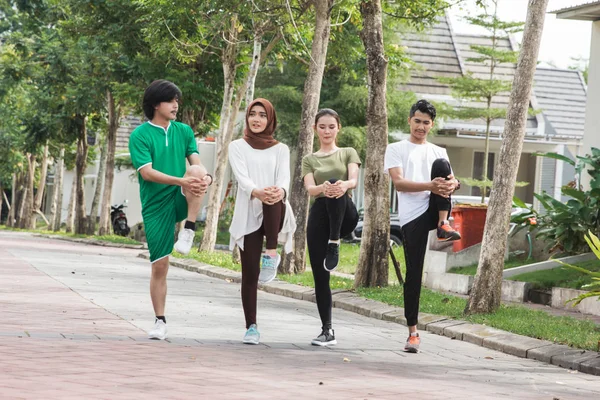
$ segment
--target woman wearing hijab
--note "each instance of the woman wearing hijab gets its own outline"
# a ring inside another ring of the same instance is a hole
[[[238,183],[234,213],[230,229],[230,247],[232,251],[236,244],[240,248],[242,269],[242,277],[241,294],[247,329],[243,342],[247,344],[258,344],[260,340],[256,319],[258,282],[267,283],[275,278],[281,258],[277,251],[278,241],[284,244],[284,252],[289,253],[292,249],[292,236],[296,228],[293,214],[286,197],[290,180],[290,154],[288,146],[277,141],[273,136],[277,125],[276,113],[271,103],[267,99],[257,98],[249,105],[246,112],[244,138],[233,141],[229,146],[229,161]],[[266,237],[266,249],[263,254],[263,241]]]

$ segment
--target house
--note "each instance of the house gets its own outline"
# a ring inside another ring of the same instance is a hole
[[[538,152],[554,152],[571,157],[586,154],[597,139],[594,135],[594,128],[600,125],[600,113],[594,113],[594,106],[600,103],[600,74],[590,67],[590,84],[592,89],[586,109],[587,88],[581,74],[577,71],[553,68],[537,67],[530,105],[532,112],[527,121],[527,130],[517,177],[518,181],[529,182],[528,186],[515,189],[515,195],[528,203],[536,204],[533,193],[546,192],[561,200],[561,187],[574,179],[575,171],[570,165],[557,160],[534,156]],[[487,71],[485,67],[467,60],[476,54],[469,47],[474,44],[489,45],[490,39],[483,36],[466,35],[454,33],[447,14],[431,30],[421,33],[405,33],[399,39],[418,67],[411,69],[411,77],[396,90],[412,91],[421,97],[435,102],[459,105],[452,96],[450,88],[438,81],[438,77],[458,77],[470,71],[477,76],[486,76]],[[478,177],[482,176],[485,121],[440,120],[436,121],[438,131],[429,141],[446,148],[457,177]],[[112,200],[113,205],[128,199],[127,213],[130,225],[141,221],[141,209],[135,172],[130,169],[115,172]],[[488,176],[492,176],[495,169],[501,167],[497,162],[505,120],[499,119],[492,123]],[[558,18],[600,19],[600,0],[590,4],[558,11]],[[143,121],[137,117],[128,116],[124,118],[117,134],[117,152],[127,152],[129,133]],[[204,163],[210,171],[215,159],[214,143],[199,140],[199,148]],[[86,200],[89,211],[94,188],[97,166],[91,164],[86,173]],[[600,22],[594,22],[591,65],[600,62]],[[513,64],[503,64],[496,69],[498,78],[512,81],[517,66]],[[73,172],[65,174],[63,219],[66,215]],[[363,207],[363,177],[361,172],[354,200],[359,209]],[[505,93],[494,98],[493,107],[507,107],[510,93]],[[478,196],[478,189],[464,185],[456,194],[462,196]],[[500,39],[499,46],[506,49],[518,49],[511,38]],[[397,209],[397,199],[390,185],[391,209]],[[397,137],[403,137],[403,132],[396,132]]]
[[[600,113],[598,112],[600,105],[600,71],[598,67],[600,66],[600,1],[593,1],[587,3],[558,10],[553,12],[558,19],[564,19],[588,21],[592,21],[591,48],[589,64],[588,87],[588,94],[585,113],[584,136],[582,140],[581,154],[586,154],[590,153],[592,147],[600,148],[600,138],[598,134],[598,130],[600,125]],[[589,187],[590,178],[588,174],[583,174],[582,179],[582,183],[585,187]],[[573,36],[572,40],[579,40]],[[563,34],[569,35],[568,31]]]
[[[584,121],[583,117],[586,103],[586,85],[579,71],[538,67],[535,74],[534,85],[530,106],[532,112],[527,121],[526,135],[518,172],[517,180],[529,182],[528,187],[516,188],[515,195],[529,203],[536,203],[532,193],[545,191],[561,200],[560,188],[574,179],[574,168],[562,161],[534,156],[538,152],[554,152],[568,156],[583,155]],[[444,15],[433,28],[426,32],[404,34],[400,40],[418,66],[411,71],[410,79],[397,89],[411,91],[421,97],[435,102],[461,106],[452,96],[450,88],[438,81],[438,77],[458,77],[470,72],[477,77],[488,77],[489,68],[467,60],[477,54],[471,50],[470,45],[491,45],[491,40],[485,36],[466,35],[453,32],[449,17]],[[430,138],[431,142],[446,148],[456,177],[482,177],[485,125],[485,120],[448,120],[437,121],[438,131]],[[497,156],[500,150],[505,119],[493,120],[491,128],[488,176],[492,177],[494,169],[502,167],[497,162]],[[516,64],[502,64],[496,68],[496,78],[513,81]],[[509,92],[494,97],[492,107],[507,108],[509,99]],[[517,45],[509,38],[500,39],[498,46],[505,49],[517,50]],[[479,195],[479,189],[463,185],[457,195]],[[483,103],[474,103],[469,106],[486,107]]]

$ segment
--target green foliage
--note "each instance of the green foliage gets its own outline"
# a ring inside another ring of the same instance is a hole
[[[590,273],[596,273],[600,272],[600,263],[596,260],[575,265],[571,268],[559,260],[555,260],[565,266],[546,270],[530,272],[517,275],[507,278],[511,280],[531,283],[533,288],[544,290],[551,290],[553,287],[568,288],[580,290],[585,290],[587,285],[593,282]]]
[[[512,82],[498,77],[495,69],[503,64],[513,64],[517,62],[518,56],[518,51],[502,49],[498,45],[499,40],[508,35],[522,30],[524,24],[519,22],[504,22],[497,18],[497,0],[492,0],[494,11],[488,10],[486,2],[481,2],[484,12],[480,15],[464,17],[472,24],[486,29],[489,33],[490,46],[471,45],[470,50],[478,55],[467,58],[466,61],[480,64],[486,71],[478,75],[468,72],[464,75],[459,77],[441,77],[437,79],[451,88],[453,96],[461,103],[451,114],[453,118],[468,120],[482,119],[486,124],[483,175],[479,181],[473,181],[473,186],[482,188],[481,202],[485,201],[486,189],[491,183],[486,175],[488,162],[490,127],[493,120],[500,118],[505,118],[507,109],[503,108],[493,107],[494,98],[501,94],[509,92],[512,86]],[[483,103],[484,107],[474,105],[473,103]]]
[[[581,289],[590,290],[586,293],[584,293],[575,298],[568,300],[567,303],[572,302],[574,307],[587,298],[597,297],[600,302],[600,269],[596,264],[596,271],[573,265],[558,261],[562,264],[581,273],[588,275],[591,279],[591,282],[581,286]],[[593,253],[594,253],[598,260],[600,260],[600,238],[590,231],[588,231],[585,239]]]
[[[514,333],[531,337],[569,345],[578,348],[597,351],[600,334],[595,323],[589,320],[580,320],[570,317],[558,317],[550,315],[543,311],[529,309],[522,306],[512,306],[502,305],[495,313],[464,316],[463,313],[467,299],[436,292],[423,287],[420,299],[420,311],[433,314],[462,319],[474,323],[482,324]],[[395,285],[382,288],[361,288],[356,291],[361,296],[396,306],[404,307],[404,299],[402,286]]]
[[[551,251],[557,251],[569,254],[578,254],[586,251],[588,247],[586,235],[589,231],[598,235],[600,224],[600,150],[592,147],[592,153],[584,157],[577,157],[576,161],[555,153],[542,153],[537,155],[551,158],[567,162],[575,167],[578,178],[569,185],[564,186],[560,189],[563,195],[570,197],[565,203],[555,199],[545,192],[540,194],[534,193],[536,198],[544,208],[544,213],[538,212],[532,208],[528,207],[529,213],[536,218],[539,230],[537,236],[546,240]],[[584,190],[577,184],[581,179],[581,174],[585,168],[591,178],[589,190]]]

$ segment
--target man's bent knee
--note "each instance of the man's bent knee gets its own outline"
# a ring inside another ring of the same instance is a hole
[[[203,179],[202,178],[207,174],[207,171],[205,167],[201,165],[191,165],[187,168],[185,176],[192,176]]]

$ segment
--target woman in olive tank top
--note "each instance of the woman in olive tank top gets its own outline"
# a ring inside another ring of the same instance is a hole
[[[330,272],[338,266],[340,238],[350,234],[356,227],[358,220],[358,213],[348,191],[356,187],[358,179],[358,172],[361,161],[355,149],[337,147],[336,138],[341,127],[339,115],[332,109],[322,109],[316,115],[314,128],[319,140],[319,150],[302,158],[302,174],[305,186],[310,195],[316,198],[310,210],[307,227],[307,242],[310,261],[315,284],[315,292],[318,309],[322,323],[322,333],[311,341],[313,345],[325,346],[337,344],[331,322],[332,302],[330,283]]]

